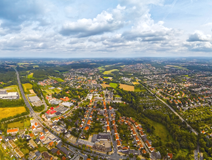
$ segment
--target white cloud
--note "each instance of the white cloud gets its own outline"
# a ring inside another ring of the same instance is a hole
[[[102,34],[108,32],[112,32],[121,28],[122,28],[125,22],[121,20],[121,11],[125,9],[125,7],[121,7],[119,4],[116,9],[114,9],[112,13],[108,13],[107,11],[104,11],[96,16],[96,18],[90,19],[85,19],[85,18],[77,20],[76,22],[67,22],[65,23],[60,31],[61,34],[65,36],[74,35],[75,35],[78,37],[85,37],[89,36]]]
[[[186,40],[190,42],[201,41],[211,41],[212,39],[211,35],[206,35],[200,31],[195,31],[194,33],[190,35],[188,40]]]

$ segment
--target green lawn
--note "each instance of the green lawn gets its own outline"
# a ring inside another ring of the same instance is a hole
[[[114,83],[110,83],[109,85],[113,88],[117,88],[118,86],[118,84]]]
[[[38,151],[42,152],[47,151],[47,148],[43,147],[39,147],[38,150]]]
[[[169,136],[171,141],[173,141],[173,140],[171,136],[165,126],[160,123],[153,121],[149,119],[148,118],[148,123],[149,121],[150,125],[154,126],[155,129],[154,134],[162,139],[160,140],[163,141],[167,141],[167,136]]]

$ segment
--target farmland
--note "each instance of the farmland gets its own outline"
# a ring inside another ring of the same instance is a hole
[[[118,69],[111,69],[113,70],[104,71],[103,74],[105,75],[112,74],[112,72],[119,71]]]
[[[110,85],[106,84],[102,84],[100,85],[104,88],[109,87],[112,87]]]
[[[134,91],[134,86],[132,86],[124,84],[120,84],[119,88],[120,88],[127,91]]]
[[[0,108],[0,114],[1,112],[0,116],[0,120],[1,119],[14,116],[18,114],[20,114],[26,112],[26,110],[24,106],[20,106],[22,107],[14,107]]]

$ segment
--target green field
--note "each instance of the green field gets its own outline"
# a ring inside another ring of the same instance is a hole
[[[29,92],[30,89],[32,89],[32,84],[28,83],[24,83],[26,84],[23,84],[24,92]]]
[[[112,72],[119,71],[118,69],[111,69],[113,70],[104,71],[103,74],[105,75],[112,74]]]
[[[19,92],[18,86],[16,85],[13,85],[3,88],[7,90],[7,92]]]
[[[33,74],[35,73],[31,73],[26,77],[29,78],[33,78]]]
[[[168,67],[172,67],[183,70],[189,70],[187,68],[180,66],[171,65],[167,65]]]
[[[64,82],[64,80],[60,78],[56,77],[49,77],[52,79],[57,81],[58,82]]]
[[[167,141],[167,136],[169,136],[171,142],[172,141],[174,140],[172,138],[165,126],[157,122],[153,121],[149,119],[148,118],[148,123],[153,126],[154,126],[155,129],[154,134],[162,139],[160,140],[163,141]]]
[[[49,95],[54,93],[58,93],[62,90],[60,90],[56,88],[52,90],[50,89],[44,89],[44,93],[45,92]]]
[[[39,68],[39,66],[37,65],[33,65],[33,68]]]
[[[30,123],[29,119],[25,120],[23,121],[25,122],[21,121],[10,123],[9,123],[7,127],[10,128],[20,128],[21,129],[30,127],[31,123]]]
[[[28,64],[30,63],[18,63],[19,66]]]
[[[98,67],[99,70],[101,71],[106,70],[102,67]]]
[[[117,88],[118,86],[118,84],[116,83],[110,83],[109,85],[113,88]]]

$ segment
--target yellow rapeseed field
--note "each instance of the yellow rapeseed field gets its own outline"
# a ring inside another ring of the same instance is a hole
[[[17,115],[18,114],[20,114],[26,111],[25,107],[23,106],[19,107],[14,107],[0,108],[0,119],[1,119]]]

